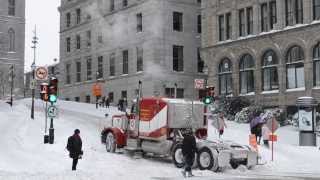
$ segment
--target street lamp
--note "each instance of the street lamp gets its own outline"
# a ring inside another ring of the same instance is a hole
[[[35,92],[35,88],[33,85],[32,90],[32,98],[31,113],[31,118],[34,119],[34,100]],[[31,66],[33,80],[32,78],[32,84],[35,85],[35,72],[36,66],[34,61]]]
[[[31,47],[34,51],[34,57],[33,62],[31,66],[33,79],[33,82],[32,82],[34,86],[32,89],[32,97],[31,114],[31,119],[34,119],[34,104],[35,88],[35,72],[36,66],[35,62],[36,58],[36,46],[38,42],[38,39],[36,35],[36,26],[34,31],[34,37],[32,38],[32,42],[33,46]]]

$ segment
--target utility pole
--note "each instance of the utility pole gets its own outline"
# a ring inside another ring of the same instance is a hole
[[[11,82],[10,97],[10,105],[12,108],[13,102],[13,93],[14,79],[14,65],[11,65],[10,68],[10,78]]]
[[[31,47],[34,51],[34,57],[33,62],[31,66],[32,72],[33,82],[35,85],[35,70],[36,66],[35,62],[36,58],[36,46],[38,42],[37,40],[38,40],[37,36],[36,35],[36,25],[35,28],[33,32],[34,32],[34,36],[32,42],[33,46]],[[31,118],[34,119],[34,101],[35,91],[35,87],[33,87],[32,92],[32,98],[31,113]]]

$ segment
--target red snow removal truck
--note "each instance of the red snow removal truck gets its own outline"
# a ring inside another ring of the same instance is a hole
[[[214,142],[205,140],[207,136],[207,120],[205,115],[206,107],[201,101],[189,101],[182,99],[176,99],[152,97],[150,98],[142,98],[133,105],[130,114],[121,114],[112,116],[108,121],[103,123],[103,129],[101,133],[101,141],[106,144],[106,150],[109,152],[115,152],[117,149],[122,148],[129,151],[159,155],[163,157],[172,157],[174,164],[178,167],[184,167],[184,162],[182,152],[182,142],[184,130],[192,128],[197,138],[197,144],[198,152],[195,161],[195,166],[198,166],[202,170],[206,169],[215,171],[229,165],[232,159],[232,152],[229,150],[226,151],[225,146],[220,151],[219,146]],[[239,158],[239,163],[245,164],[249,166],[253,164],[249,159],[247,151],[241,151],[237,156]],[[238,149],[242,147],[237,145]]]

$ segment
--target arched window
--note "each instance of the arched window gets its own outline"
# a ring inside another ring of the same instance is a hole
[[[254,91],[254,61],[251,55],[247,54],[243,56],[242,57],[240,60],[240,94],[244,94],[249,93]]]
[[[278,59],[274,51],[270,50],[269,50],[263,55],[262,60],[262,73],[263,91],[266,91],[275,90],[279,89],[278,76],[277,68],[278,64]]]
[[[313,52],[313,58],[314,66],[313,64],[314,69],[313,70],[314,76],[313,80],[314,78],[314,86],[320,86],[320,42],[314,47]]]
[[[9,39],[9,50],[10,52],[15,51],[15,33],[13,29],[9,29],[8,33]]]
[[[226,58],[222,60],[219,65],[219,93],[225,95],[232,94],[232,65],[230,60]]]
[[[286,57],[287,78],[287,89],[291,89],[296,88],[305,87],[304,74],[304,54],[302,48],[298,46],[294,46],[289,49],[289,50]]]
[[[15,16],[15,0],[8,0],[8,15],[13,16]]]

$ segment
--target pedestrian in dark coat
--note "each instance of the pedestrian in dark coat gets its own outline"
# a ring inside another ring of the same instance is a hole
[[[76,170],[77,162],[78,164],[78,159],[82,159],[81,158],[83,154],[82,147],[82,141],[80,135],[80,130],[78,129],[77,128],[74,132],[74,134],[68,138],[67,149],[69,152],[69,157],[73,159],[72,168],[72,170]]]
[[[110,100],[108,96],[105,102],[106,109],[107,108],[109,108],[110,104]]]
[[[121,111],[123,111],[124,102],[123,99],[119,99],[118,104],[118,109]]]
[[[187,172],[190,175],[188,176],[193,176],[191,169],[192,166],[195,158],[195,153],[197,152],[196,141],[196,140],[193,134],[191,129],[184,137],[183,141],[182,142],[182,153],[184,157],[185,163],[185,170],[182,172],[185,177]]]

